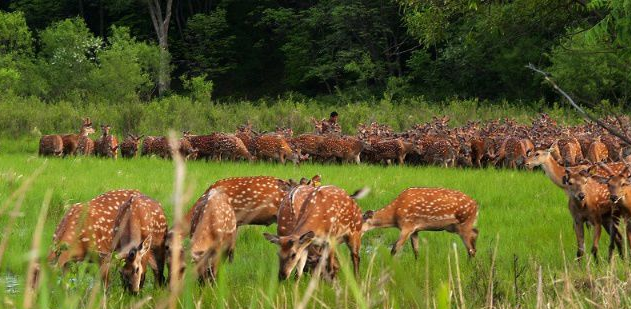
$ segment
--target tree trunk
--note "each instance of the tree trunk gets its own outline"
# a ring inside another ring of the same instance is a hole
[[[161,97],[170,87],[170,58],[168,50],[168,34],[169,26],[172,10],[172,0],[167,0],[166,3],[164,16],[162,12],[162,6],[160,0],[147,0],[149,11],[153,26],[157,36],[160,50],[160,66],[158,74],[158,93]]]

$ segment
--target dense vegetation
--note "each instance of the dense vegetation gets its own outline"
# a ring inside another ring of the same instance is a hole
[[[81,0],[6,1],[0,4],[0,86],[3,90],[0,96],[34,96],[49,102],[68,100],[76,102],[97,101],[111,103],[149,100],[155,97],[177,93],[204,103],[211,101],[211,94],[249,99],[294,92],[310,96],[341,95],[363,98],[386,96],[392,98],[415,95],[441,99],[453,96],[517,102],[550,99],[550,92],[524,66],[531,62],[553,73],[559,82],[585,103],[597,103],[605,99],[615,103],[626,103],[630,87],[631,6],[628,0],[407,1],[345,0],[340,1],[160,0],[156,1],[114,0],[89,1]]]

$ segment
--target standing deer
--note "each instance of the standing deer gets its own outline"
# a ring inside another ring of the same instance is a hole
[[[334,247],[340,241],[344,241],[350,249],[355,275],[359,277],[359,250],[361,245],[362,223],[362,213],[355,200],[364,196],[369,190],[363,189],[350,196],[343,189],[333,186],[320,186],[305,200],[296,224],[291,232],[286,236],[273,235],[268,233],[264,233],[265,238],[269,241],[280,246],[279,257],[280,266],[278,275],[281,280],[286,279],[293,271],[296,266],[303,267],[308,257],[308,252],[307,248],[311,245],[324,246],[323,250],[328,257],[328,266],[336,265]],[[303,271],[299,268],[298,275]]]
[[[66,134],[61,136],[63,143],[63,156],[71,155],[75,155],[79,145],[79,140],[82,136],[86,136],[95,132],[92,126],[92,122],[91,122],[90,118],[84,118],[79,134]]]
[[[66,213],[57,227],[53,236],[53,248],[48,256],[49,263],[54,263],[64,270],[69,262],[86,260],[91,254],[110,253],[114,238],[113,232],[118,212],[122,205],[132,197],[142,194],[137,190],[116,190],[104,193],[85,203],[74,204]],[[105,256],[100,257],[102,279],[107,279],[108,273]]]
[[[611,201],[609,191],[606,185],[601,184],[592,178],[587,170],[582,170],[579,172],[573,172],[567,169],[563,179],[563,183],[566,187],[567,193],[579,202],[578,207],[571,208],[570,210],[574,219],[579,250],[576,257],[580,258],[583,254],[584,250],[584,226],[587,222],[594,227],[594,232],[591,252],[595,260],[598,261],[598,249],[602,225],[611,236],[611,241],[609,245],[609,255],[611,258],[615,245],[621,250],[620,240],[617,236],[617,229],[615,226],[619,215],[616,210],[613,202]]]
[[[568,196],[568,207],[573,220],[574,229],[577,242],[577,258],[581,258],[584,254],[584,225],[588,216],[583,202],[572,193],[568,185],[567,172],[574,173],[578,173],[586,167],[582,166],[573,167],[566,169],[553,158],[552,154],[555,150],[552,148],[547,150],[538,150],[532,153],[525,163],[528,168],[532,168],[541,166],[545,173],[553,183],[563,190]],[[614,219],[609,216],[606,216],[599,220],[605,223],[606,233],[613,234],[617,238],[617,230],[611,228],[610,221]],[[619,164],[612,164],[607,167],[614,171],[619,171],[624,167]],[[597,168],[593,171],[599,175],[608,175],[607,171],[601,168]],[[610,244],[610,255],[613,249],[611,242]],[[619,247],[619,242],[615,243]]]
[[[598,137],[593,140],[588,149],[587,155],[587,159],[592,162],[596,163],[601,162],[605,162],[608,158],[609,156],[607,146],[603,143],[601,141],[600,137]]]
[[[135,157],[138,152],[139,146],[140,146],[140,142],[143,136],[143,135],[139,136],[131,134],[120,144],[121,156],[124,158],[131,158]]]
[[[280,161],[284,165],[287,159],[291,160],[294,164],[298,164],[300,159],[299,153],[293,151],[284,137],[278,134],[264,134],[254,138],[253,143],[254,155],[261,159],[267,158]]]
[[[144,284],[147,265],[152,269],[157,285],[164,285],[164,270],[166,250],[165,245],[165,239],[167,231],[167,222],[164,212],[160,203],[144,195],[134,195],[120,207],[115,221],[112,235],[114,243],[113,248],[117,254],[117,258],[125,261],[120,271],[124,288],[133,293],[138,293]]]
[[[395,255],[410,237],[415,258],[418,258],[418,231],[446,231],[459,234],[463,241],[471,258],[476,255],[476,240],[478,236],[478,231],[475,227],[478,216],[478,206],[475,200],[463,193],[455,190],[440,188],[407,188],[388,205],[377,211],[368,210],[363,217],[363,232],[376,228],[397,227],[401,232],[399,238],[392,247],[391,254]]]
[[[106,157],[115,159],[117,158],[118,142],[117,138],[110,134],[111,129],[111,125],[101,125],[102,136],[96,141],[95,146],[95,151],[96,155],[102,157]]]
[[[222,188],[210,190],[206,195],[205,202],[194,209],[191,221],[190,233],[191,235],[191,250],[193,263],[196,265],[196,272],[199,278],[205,281],[208,280],[215,281],[218,268],[221,257],[225,254],[232,261],[236,241],[237,229],[237,222],[234,211],[230,204],[230,199],[228,195],[222,192]]]
[[[609,172],[610,176],[606,177],[598,175],[593,175],[592,178],[602,184],[606,185],[609,192],[610,200],[620,212],[620,214],[624,219],[626,223],[626,229],[627,239],[631,246],[631,226],[629,220],[631,217],[631,182],[629,178],[631,175],[631,170],[628,165],[621,171],[616,173],[606,165],[601,163],[600,165]],[[611,241],[616,241],[612,237]]]

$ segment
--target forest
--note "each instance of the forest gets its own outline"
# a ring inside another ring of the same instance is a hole
[[[559,97],[525,66],[530,63],[552,74],[558,83],[584,105],[594,106],[604,102],[624,106],[629,95],[631,79],[631,0],[517,0],[513,1],[373,0],[304,1],[250,0],[58,0],[21,0],[0,2],[0,88],[0,99],[33,98],[49,103],[67,101],[82,104],[88,102],[111,103],[147,102],[157,98],[180,95],[202,103],[211,101],[252,100],[291,95],[312,98],[331,98],[330,103],[342,96],[356,100],[385,97],[395,100],[408,97],[423,97],[433,101],[448,98],[476,99],[494,102],[505,100],[518,105],[541,100],[552,103]]]

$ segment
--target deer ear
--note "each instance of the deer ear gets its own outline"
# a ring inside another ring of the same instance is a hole
[[[139,255],[142,257],[150,250],[152,241],[152,237],[150,234],[141,244],[141,245],[139,249]]]
[[[318,187],[316,186],[321,186],[321,177],[320,175],[317,175],[313,176],[310,182],[311,184],[312,185]]]
[[[309,231],[300,236],[299,243],[302,245],[306,244],[311,242],[315,236],[315,234],[313,231]]]
[[[266,239],[272,243],[279,245],[280,243],[279,236],[264,232],[263,234]]]
[[[363,221],[365,222],[370,219],[372,219],[374,215],[374,211],[373,210],[370,210],[366,211],[363,215]]]

